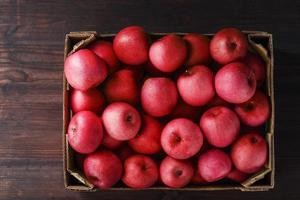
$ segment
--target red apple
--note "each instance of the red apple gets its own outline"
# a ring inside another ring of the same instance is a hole
[[[207,67],[203,65],[198,65],[186,70],[182,75],[180,75],[177,81],[177,87],[180,95],[185,102],[190,105],[195,106],[202,106],[208,103],[213,98],[215,94],[214,83],[214,75],[212,71]]]
[[[265,140],[259,133],[255,132],[251,132],[240,137],[233,145],[231,149],[231,158],[236,168],[242,172],[247,173],[254,173],[260,170],[264,165],[267,159],[267,155],[268,151],[266,142]]]
[[[64,68],[65,75],[69,84],[74,88],[80,90],[85,91],[89,89],[97,86],[104,81],[107,75],[107,67],[105,62],[94,53],[87,49],[82,49],[67,57],[65,61]]]
[[[212,145],[216,147],[225,147],[229,145],[235,140],[239,133],[240,127],[240,122],[237,115],[231,110],[229,108],[222,106],[218,106],[209,109],[203,114],[200,120],[200,126],[206,140]]]
[[[149,53],[149,57],[152,64],[158,69],[163,72],[172,72],[176,70],[183,65],[187,56],[187,48],[185,43],[183,39],[182,40],[179,36],[172,34],[165,36],[153,43],[150,48]]]
[[[90,51],[91,50],[98,56],[106,62],[108,69],[108,70],[110,73],[116,71],[119,66],[119,62],[115,53],[114,54],[113,46],[111,42],[105,41],[101,40],[103,41],[99,41],[92,43],[89,47]]]
[[[138,26],[130,26],[121,30],[115,37],[113,43],[113,47],[116,54],[119,59],[124,63],[130,65],[139,65],[144,63],[148,60],[149,38],[147,34],[142,27]]]
[[[104,131],[102,143],[102,145],[108,149],[113,150],[117,149],[121,146],[123,142],[119,140],[117,140],[113,138],[106,132],[105,128],[103,129]]]
[[[105,150],[101,150],[88,155],[87,156],[84,161],[84,173],[88,181],[90,182],[97,187],[103,189],[109,188],[110,187],[117,183],[120,179],[122,175],[122,164],[119,158],[113,153],[109,151]]]
[[[210,47],[210,41],[208,37],[195,33],[191,33],[186,35],[183,38],[186,42],[188,49],[188,56],[186,64],[188,66],[192,66],[202,64],[209,64],[209,63],[211,60],[209,45]]]
[[[170,79],[162,77],[158,77],[156,78],[148,78],[144,83],[142,87],[141,94],[141,103],[144,110],[145,111],[150,115],[156,117],[161,117],[166,115],[172,112],[176,105],[178,97],[178,95],[175,83]]]
[[[172,157],[176,159],[186,159],[191,157],[197,153],[200,149],[203,143],[203,138],[202,133],[199,127],[195,123],[190,120],[183,118],[179,118],[171,121],[165,126],[162,132],[161,137],[161,143],[162,147],[167,154]]]
[[[239,30],[235,28],[224,28],[216,33],[211,41],[210,46],[210,51],[212,58],[221,64],[227,64],[231,62],[243,59],[246,56],[248,48],[248,43],[246,35]]]
[[[132,155],[135,154],[133,150],[131,149],[127,143],[123,143],[119,149],[117,149],[117,154],[121,160],[121,161],[125,162],[124,161]]]
[[[146,154],[153,154],[158,153],[161,149],[160,138],[161,136],[162,126],[159,121],[154,118],[151,117],[146,115],[143,115],[143,125],[136,137],[128,141],[128,143],[133,150],[139,153]]]
[[[129,140],[135,137],[139,130],[141,126],[141,120],[140,115],[136,109],[130,105],[126,103],[122,102],[116,102],[107,106],[104,111],[102,115],[102,118],[104,126],[108,134],[113,138],[117,140]]]
[[[262,58],[259,55],[249,52],[248,53],[244,59],[243,60],[244,63],[248,66],[254,71],[257,83],[257,86],[261,86],[263,83],[265,78],[266,72],[266,65]]]
[[[246,125],[253,127],[261,125],[265,123],[269,117],[270,115],[270,106],[268,98],[265,94],[260,91],[256,91],[255,95],[249,100],[248,101],[241,104],[239,104],[235,105],[235,110],[238,115],[243,123]]]
[[[247,179],[249,175],[234,168],[230,171],[230,173],[225,177],[233,181],[241,183],[242,182]]]
[[[133,188],[139,189],[151,187],[153,185],[157,182],[159,175],[158,168],[154,160],[147,156],[141,155],[133,155],[125,160],[124,165],[124,174],[122,179],[125,184],[130,187]]]
[[[186,118],[190,119],[194,121],[198,121],[201,113],[201,109],[202,108],[189,105],[186,103],[180,98],[179,98],[177,103],[176,106],[173,111],[170,115],[171,120],[172,119],[179,118]]]
[[[96,150],[101,143],[102,141],[103,133],[103,129],[101,121],[97,115],[90,111],[81,111],[74,115],[71,120],[68,127],[68,141],[71,147],[76,151],[83,154],[91,153]]]
[[[193,166],[191,162],[188,160],[177,160],[171,157],[168,156],[164,158],[165,159],[161,162],[160,169],[160,176],[163,183],[168,186],[172,188],[180,188],[186,186],[191,180],[193,176],[194,172]]]
[[[112,74],[105,83],[103,88],[104,94],[106,98],[109,103],[114,102],[121,101],[129,103],[133,105],[137,104],[139,100],[139,89],[137,84],[137,80],[133,71],[126,69],[122,69]]]
[[[74,89],[71,94],[70,101],[71,108],[74,114],[80,111],[91,111],[97,114],[100,114],[104,108],[105,104],[105,100],[103,95],[102,94],[98,89],[94,88],[91,89],[86,91],[82,91]]]
[[[221,98],[217,95],[215,95],[213,99],[205,106],[208,108],[209,108],[217,106],[224,106],[230,108],[232,107],[232,104],[228,103],[230,102],[227,102]]]
[[[233,103],[241,103],[245,102],[251,98],[254,94],[256,89],[256,81],[254,71],[250,68],[244,64],[240,62],[235,62],[228,64],[221,68],[217,73],[215,77],[215,86],[217,94],[223,99],[228,102]]]
[[[211,149],[205,153],[200,156],[198,162],[198,168],[200,175],[205,181],[210,182],[214,182],[222,179],[228,175],[228,174],[231,170],[232,164],[230,158],[227,154],[222,151],[218,149]]]

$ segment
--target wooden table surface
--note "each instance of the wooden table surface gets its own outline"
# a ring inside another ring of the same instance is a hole
[[[300,67],[300,1],[284,0],[262,1],[246,0],[226,0],[222,1],[212,0],[205,1],[171,0],[166,1],[152,0],[129,1],[113,0],[92,1],[62,0],[51,1],[15,0],[0,0],[0,199],[6,200],[15,199],[73,199],[158,199],[162,200],[175,199],[274,199],[300,199],[300,190],[298,185],[300,181],[300,126],[298,113],[300,113],[300,93],[299,89]],[[207,33],[214,32],[224,26],[232,26],[247,30],[256,30],[267,31],[274,34],[275,62],[276,127],[275,131],[276,167],[276,180],[275,189],[268,192],[253,192],[221,191],[216,192],[134,191],[119,192],[113,191],[105,191],[97,193],[80,193],[66,191],[63,186],[62,165],[62,87],[64,34],[71,31],[90,30],[106,33],[116,32],[125,26],[135,24],[144,26],[146,30],[153,32],[194,32]]]

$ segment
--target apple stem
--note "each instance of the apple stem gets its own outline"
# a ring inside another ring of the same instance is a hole
[[[142,171],[146,171],[147,168],[145,164],[142,164],[141,167]]]
[[[71,129],[73,133],[75,133],[77,129],[75,128],[77,127],[72,127]]]
[[[176,135],[175,141],[178,143],[182,140],[181,139],[180,137]]]
[[[191,76],[191,73],[189,69],[186,69],[185,71],[185,75],[189,76],[190,74]]]
[[[182,171],[180,170],[176,170],[175,173],[176,176],[178,177],[182,175]]]
[[[232,50],[236,49],[237,46],[236,43],[232,42],[229,44],[229,46]]]
[[[131,122],[132,120],[132,116],[130,115],[129,114],[126,118],[127,123],[128,122]]]
[[[256,137],[252,137],[251,139],[251,143],[254,144],[256,144],[258,141]]]
[[[253,102],[250,102],[246,103],[244,107],[246,111],[250,111],[254,109],[254,103]]]

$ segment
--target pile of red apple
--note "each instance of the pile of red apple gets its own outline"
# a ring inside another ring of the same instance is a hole
[[[240,182],[263,168],[268,158],[268,147],[260,129],[270,116],[270,102],[261,88],[264,84],[266,66],[263,60],[249,46],[247,36],[236,28],[226,28],[219,31],[211,38],[198,34],[188,34],[183,37],[173,34],[166,35],[152,41],[142,27],[130,26],[120,31],[114,38],[112,43],[101,39],[73,53],[66,58],[64,68],[65,76],[72,89],[70,99],[70,103],[73,115],[68,128],[68,143],[77,153],[78,167],[82,169],[88,181],[99,188],[109,188],[121,180],[126,185],[132,188],[147,188],[159,183],[174,188],[184,187],[188,184],[208,184],[224,179]]]

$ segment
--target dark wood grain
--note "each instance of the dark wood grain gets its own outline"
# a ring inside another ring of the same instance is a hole
[[[300,199],[300,191],[297,185],[300,181],[300,127],[298,114],[300,110],[299,76],[300,72],[300,53],[299,49],[300,39],[300,1],[292,0],[255,1],[251,0],[197,1],[174,0],[162,1],[157,0],[127,1],[110,0],[94,1],[72,1],[62,0],[50,1],[0,0],[0,199],[95,199],[159,199],[163,200],[174,199],[281,199]],[[275,79],[276,113],[275,145],[276,151],[276,180],[275,189],[268,192],[248,193],[230,191],[218,192],[195,192],[133,191],[119,192],[105,191],[97,193],[79,193],[66,191],[63,186],[62,169],[62,140],[61,136],[62,122],[62,94],[63,48],[64,34],[71,31],[90,30],[107,33],[117,31],[121,28],[131,24],[138,24],[143,26],[150,32],[200,32],[204,33],[213,32],[224,26],[233,26],[246,30],[260,30],[274,33],[275,57]]]

